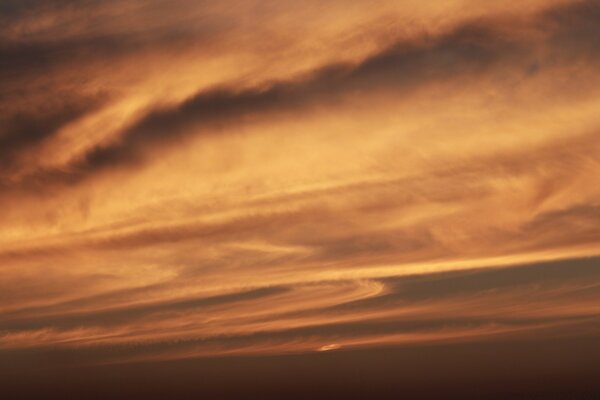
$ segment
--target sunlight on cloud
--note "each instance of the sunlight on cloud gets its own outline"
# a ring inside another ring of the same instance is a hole
[[[158,360],[232,354],[275,354],[338,351],[354,348],[517,338],[537,334],[575,337],[598,334],[600,227],[600,87],[598,46],[600,13],[595,1],[535,1],[355,2],[233,1],[209,2],[105,0],[85,8],[32,1],[30,8],[8,1],[0,37],[0,85],[0,349],[58,348],[89,352],[92,363]]]

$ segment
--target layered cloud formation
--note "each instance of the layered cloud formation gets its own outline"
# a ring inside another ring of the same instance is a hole
[[[593,0],[494,2],[462,0],[440,2],[376,1],[196,1],[171,0],[9,1],[0,4],[0,353],[52,349],[78,353],[78,362],[103,363],[229,355],[298,353],[372,347],[544,337],[594,337],[600,326],[600,113],[600,4]]]

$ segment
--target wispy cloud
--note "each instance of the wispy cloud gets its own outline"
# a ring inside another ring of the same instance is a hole
[[[473,342],[540,336],[578,338],[598,335],[600,212],[600,119],[598,115],[600,8],[597,1],[512,1],[378,2],[265,2],[103,1],[3,2],[0,11],[0,352],[65,351],[91,363],[118,362],[243,354],[279,354],[435,343]]]

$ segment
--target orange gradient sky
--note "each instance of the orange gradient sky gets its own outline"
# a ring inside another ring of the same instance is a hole
[[[0,4],[0,353],[44,348],[87,352],[85,363],[104,364],[230,355],[268,355],[455,342],[474,342],[537,337],[592,338],[600,333],[600,4],[594,0],[304,1],[192,1],[175,0],[7,1]]]

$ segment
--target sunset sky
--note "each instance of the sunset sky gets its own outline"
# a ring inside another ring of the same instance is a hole
[[[246,382],[248,371],[273,370],[301,359],[315,368],[342,368],[330,385],[334,389],[351,373],[342,369],[354,364],[374,387],[393,380],[393,371],[431,371],[432,377],[461,375],[447,365],[470,357],[470,370],[477,370],[476,354],[495,354],[488,362],[527,364],[531,379],[593,375],[600,362],[600,135],[600,0],[431,0],[0,0],[0,374],[31,389],[46,371],[53,371],[52,385],[66,376],[93,375],[100,368],[125,368],[133,383],[161,373],[142,369],[175,362],[189,374],[195,369]],[[389,353],[378,382],[368,377],[365,366]],[[568,359],[541,362],[556,342]],[[298,376],[295,384],[312,385],[318,374]],[[431,365],[420,365],[419,354],[429,354]],[[488,366],[486,379],[493,381],[498,371]]]

